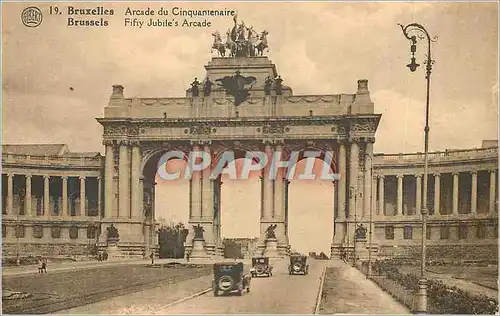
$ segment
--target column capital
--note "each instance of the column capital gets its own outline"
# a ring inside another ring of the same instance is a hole
[[[60,177],[64,180],[67,180],[69,177],[65,175]]]
[[[32,178],[33,175],[29,173],[27,173],[26,175],[25,173],[25,178]]]
[[[399,178],[403,178],[404,176],[404,174],[397,174],[396,176],[399,180]]]
[[[488,171],[491,173],[495,173],[498,171],[495,169],[489,169]]]
[[[385,177],[385,175],[377,175],[377,178],[382,179],[386,178]]]
[[[452,172],[453,177],[454,176],[458,176],[460,172]]]
[[[130,141],[127,139],[121,139],[117,141],[117,144],[120,146],[126,146],[130,145]]]
[[[420,178],[424,175],[422,174],[415,174],[414,176],[417,178]]]
[[[112,140],[103,140],[103,145],[108,146],[112,146],[114,145],[114,141]]]
[[[137,140],[133,139],[135,140],[130,140],[129,143],[130,146],[134,147],[138,147],[140,146],[140,142],[141,141]]]
[[[103,179],[102,178],[101,176],[97,176],[96,178],[98,181]]]
[[[79,179],[82,180],[86,180],[86,176],[79,176]]]
[[[478,171],[477,170],[473,170],[469,172],[471,173],[469,174],[473,175],[477,175]]]
[[[14,173],[13,172],[9,172],[5,174],[7,175],[6,176],[10,178],[14,176]]]
[[[43,175],[43,178],[46,180],[50,179],[50,175]]]
[[[433,173],[434,177],[440,177],[441,173],[440,172],[437,172]]]
[[[375,143],[375,137],[365,137],[364,140],[366,143],[371,143],[371,144]]]

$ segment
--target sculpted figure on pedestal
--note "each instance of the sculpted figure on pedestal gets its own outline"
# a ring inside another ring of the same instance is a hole
[[[266,230],[266,238],[269,239],[276,239],[275,230],[277,228],[277,224],[271,224]]]
[[[356,239],[366,239],[366,234],[367,230],[366,227],[363,226],[363,224],[360,224],[356,229],[355,233],[356,237]]]
[[[203,234],[205,231],[203,227],[202,228],[200,224],[196,225],[198,226],[193,226],[195,235],[194,238],[196,239],[203,240]]]

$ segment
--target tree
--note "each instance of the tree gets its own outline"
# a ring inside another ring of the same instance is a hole
[[[243,259],[244,256],[243,256],[241,244],[238,243],[233,240],[229,239],[225,239],[223,240],[224,250],[224,257],[226,258]]]
[[[188,229],[186,229],[183,223],[178,223],[176,224],[172,222],[168,225],[164,224],[160,227],[159,232],[159,242],[160,252],[159,254],[160,258],[184,258],[184,243],[188,234]]]

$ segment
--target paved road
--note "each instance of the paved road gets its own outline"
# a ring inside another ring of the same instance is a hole
[[[214,297],[212,291],[177,304],[171,305],[183,298],[207,289],[211,287],[212,275],[186,281],[180,283],[143,291],[80,307],[59,312],[61,314],[173,314],[216,313],[220,314],[249,313],[257,314],[270,313],[302,313],[311,314],[314,310],[320,283],[320,278],[325,262],[317,261],[310,261],[309,275],[305,276],[300,275],[290,276],[287,271],[288,259],[272,263],[274,267],[274,275],[269,278],[253,278],[251,282],[251,292],[241,296],[224,296]],[[245,268],[249,269],[249,262],[245,262]]]
[[[325,262],[311,260],[310,263],[309,275],[289,275],[287,270],[288,260],[273,262],[274,272],[272,277],[253,278],[251,282],[251,293],[246,293],[242,296],[226,296],[214,297],[212,291],[203,295],[165,309],[156,311],[158,314],[179,314],[212,313],[222,314],[231,313],[276,314],[280,313],[311,314],[314,310],[320,283],[320,279]]]

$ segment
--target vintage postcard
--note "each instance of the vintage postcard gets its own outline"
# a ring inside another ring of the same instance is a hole
[[[2,313],[13,314],[498,314],[498,2],[67,2],[8,2],[2,2]]]

